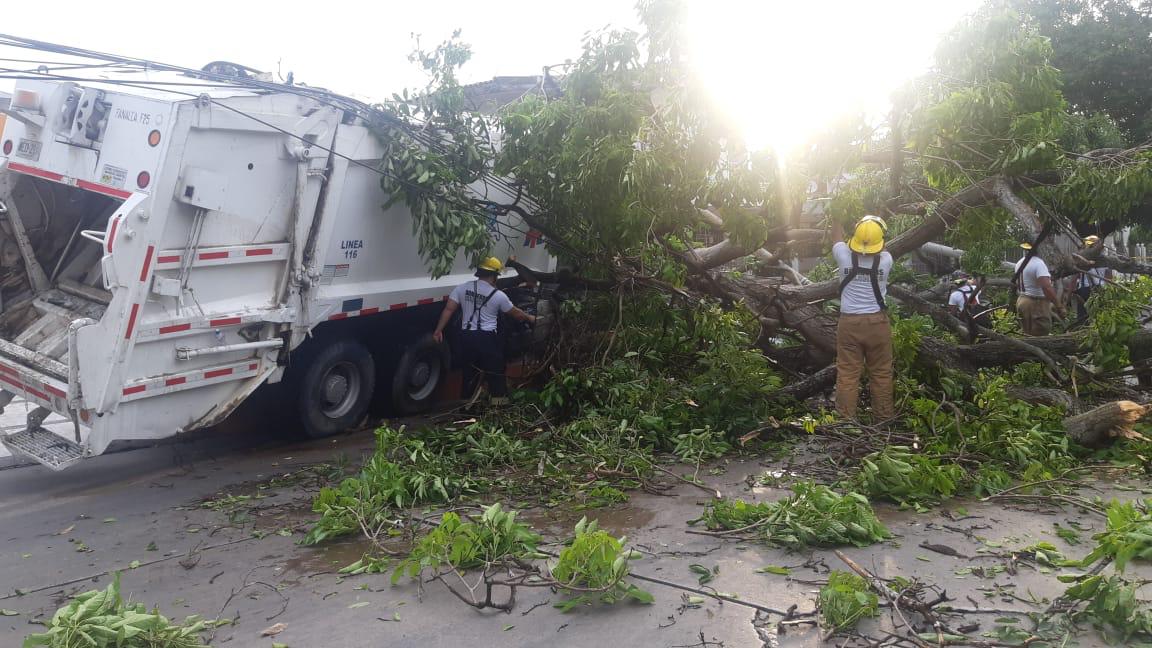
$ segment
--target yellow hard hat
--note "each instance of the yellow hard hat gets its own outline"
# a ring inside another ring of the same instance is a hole
[[[1087,248],[1095,244],[1100,240],[1099,236],[1093,235],[1089,235],[1083,238],[1083,243]]]
[[[1019,247],[1025,250],[1030,250],[1034,247],[1033,246],[1030,242],[1020,242]]]
[[[884,236],[886,232],[887,226],[883,219],[873,215],[866,215],[856,224],[854,232],[848,242],[850,249],[860,254],[874,254],[882,250],[884,246]]]
[[[500,260],[495,257],[488,257],[484,259],[477,265],[477,269],[480,270],[491,272],[498,274],[502,271],[503,265]]]

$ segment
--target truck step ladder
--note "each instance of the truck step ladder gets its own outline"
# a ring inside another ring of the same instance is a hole
[[[28,427],[20,432],[0,436],[0,441],[13,453],[25,456],[55,471],[60,471],[84,459],[86,455],[86,449],[74,441],[65,438],[41,427],[41,423],[51,413],[47,408],[39,407],[28,414]]]

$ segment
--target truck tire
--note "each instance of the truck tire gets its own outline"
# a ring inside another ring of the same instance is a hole
[[[436,342],[431,335],[425,335],[407,347],[401,356],[392,378],[392,405],[398,413],[407,415],[423,413],[429,410],[435,402],[435,397],[446,377],[450,366],[450,356],[447,344]]]
[[[296,383],[296,406],[300,431],[308,438],[324,438],[344,431],[359,423],[366,416],[375,386],[375,369],[373,357],[367,348],[357,341],[344,339],[331,342],[311,354]]]

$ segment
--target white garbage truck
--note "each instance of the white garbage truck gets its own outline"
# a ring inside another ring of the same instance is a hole
[[[384,148],[359,110],[289,86],[201,80],[180,73],[145,70],[98,81],[18,80],[0,139],[0,408],[18,397],[31,405],[25,429],[0,437],[7,448],[57,470],[103,452],[115,441],[158,439],[219,423],[266,384],[283,391],[281,407],[309,437],[331,435],[360,423],[373,401],[387,400],[401,412],[417,412],[430,404],[447,373],[446,353],[427,337],[452,287],[471,277],[470,260],[460,256],[450,274],[433,280],[418,251],[412,218],[402,201],[387,209],[377,170]],[[546,270],[553,265],[539,234],[503,209],[477,215],[487,220],[495,256],[514,255],[527,267]],[[54,411],[73,422],[66,436],[46,431],[40,424]],[[493,182],[476,184],[478,194],[497,191]],[[488,197],[496,202],[513,200],[506,189]]]

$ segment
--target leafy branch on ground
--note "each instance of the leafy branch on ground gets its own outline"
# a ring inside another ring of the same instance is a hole
[[[418,540],[408,555],[398,563],[392,575],[392,583],[397,584],[404,576],[419,582],[425,577],[442,584],[459,599],[478,609],[492,608],[508,611],[515,606],[517,589],[521,587],[549,587],[569,596],[555,606],[565,611],[595,603],[611,604],[629,599],[651,604],[652,595],[626,580],[630,572],[628,561],[638,555],[624,548],[625,539],[613,537],[585,518],[576,525],[573,538],[547,570],[536,564],[546,556],[536,549],[540,538],[529,526],[516,521],[516,511],[504,511],[499,503],[485,509],[477,521],[463,521],[456,512],[445,513],[437,526]],[[507,588],[506,601],[494,600],[493,595],[498,588]]]
[[[56,611],[44,632],[28,635],[23,644],[24,648],[43,646],[50,648],[194,648],[204,646],[199,635],[207,630],[207,624],[197,616],[189,616],[181,623],[174,623],[155,609],[150,611],[141,603],[133,603],[123,600],[120,591],[120,575],[116,573],[111,584],[103,590],[93,590],[77,595],[66,605]]]
[[[710,504],[699,520],[718,535],[751,534],[767,543],[797,549],[806,547],[867,546],[891,537],[891,533],[880,523],[866,497],[858,493],[838,494],[827,486],[804,482],[792,485],[793,494],[785,499],[768,503],[748,503],[742,500],[724,500]]]

